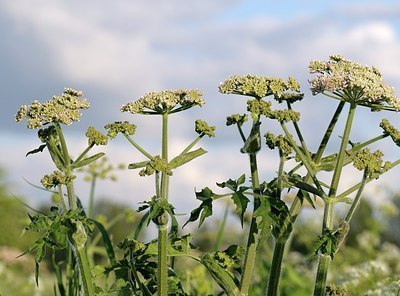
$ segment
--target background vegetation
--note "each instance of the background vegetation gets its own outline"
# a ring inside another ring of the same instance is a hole
[[[386,193],[390,198],[380,201],[370,198],[363,199],[351,223],[351,229],[344,246],[334,259],[329,280],[348,289],[348,295],[397,295],[400,290],[400,233],[398,226],[400,222],[400,195],[396,193]],[[24,228],[29,222],[27,212],[33,211],[25,206],[22,198],[10,195],[5,180],[5,174],[3,170],[0,179],[0,222],[3,227],[0,239],[0,295],[6,296],[21,295],[52,295],[56,280],[51,270],[51,264],[41,265],[41,273],[38,287],[36,287],[34,276],[34,258],[28,254],[18,258],[35,239],[35,235],[30,232],[24,233]],[[290,243],[290,247],[284,260],[290,264],[284,264],[281,287],[283,295],[310,295],[313,284],[316,259],[312,256],[313,244],[321,226],[316,223],[314,210],[305,209]],[[222,215],[198,229],[193,229],[196,244],[201,251],[210,251],[234,244],[244,243],[246,237],[241,237],[240,223],[229,213],[235,211],[227,204],[227,224]],[[111,237],[115,244],[134,231],[140,216],[126,205],[113,203],[111,197],[95,201],[94,215],[110,228]],[[187,268],[178,268],[186,273],[182,275],[187,289],[194,295],[215,295],[219,293],[218,288],[208,276],[204,267],[182,259],[176,263]],[[260,280],[266,278],[270,267],[272,242],[266,242],[259,253],[254,278],[257,283],[253,287],[249,295],[264,295],[267,282]],[[103,257],[92,248],[95,260],[101,261]],[[217,241],[219,230],[223,230],[222,241]],[[122,213],[123,219],[111,222]],[[43,209],[49,208],[49,205],[43,205]],[[246,218],[244,228],[249,224]]]

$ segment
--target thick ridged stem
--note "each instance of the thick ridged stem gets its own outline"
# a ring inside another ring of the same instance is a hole
[[[246,252],[242,275],[240,285],[240,291],[241,295],[248,295],[251,279],[253,269],[255,260],[257,247],[259,238],[259,231],[256,219],[254,216],[251,220],[248,239]],[[255,153],[249,153],[250,163],[252,184],[254,192],[254,207],[253,214],[260,205],[260,196],[259,198],[260,190],[259,192],[260,185],[257,166],[257,159]]]

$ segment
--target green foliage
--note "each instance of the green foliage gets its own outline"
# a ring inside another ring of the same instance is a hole
[[[245,295],[309,295],[314,278],[314,295],[352,295],[388,293],[398,293],[400,266],[384,256],[389,253],[398,258],[400,253],[397,247],[381,241],[380,230],[377,223],[367,224],[372,215],[353,216],[360,203],[364,188],[371,181],[400,164],[400,160],[383,162],[381,151],[370,152],[370,146],[390,136],[397,146],[400,132],[386,120],[382,121],[383,134],[358,142],[352,142],[351,133],[358,104],[374,111],[400,109],[400,98],[396,97],[392,88],[385,84],[379,70],[357,64],[338,55],[332,55],[327,62],[311,61],[309,71],[317,76],[310,80],[312,95],[322,94],[340,101],[315,152],[310,150],[299,126],[300,113],[292,109],[292,104],[303,99],[299,84],[292,76],[287,79],[250,75],[230,77],[219,86],[220,93],[245,95],[251,97],[247,102],[246,115],[235,114],[227,118],[226,125],[236,125],[242,142],[240,152],[248,155],[250,176],[247,181],[243,171],[238,179],[229,179],[216,185],[228,193],[216,194],[208,186],[194,194],[201,204],[193,210],[184,226],[198,220],[200,228],[213,214],[214,201],[227,196],[243,229],[238,233],[227,227],[229,205],[227,206],[212,249],[208,253],[195,247],[192,234],[181,234],[174,206],[169,200],[169,182],[174,170],[205,154],[205,149],[193,147],[205,136],[215,137],[215,128],[198,119],[195,123],[196,138],[172,158],[169,154],[169,137],[168,124],[171,115],[204,104],[203,96],[197,89],[151,92],[122,106],[120,111],[134,114],[162,116],[160,155],[150,154],[135,141],[136,126],[125,121],[107,124],[108,137],[90,126],[86,133],[88,140],[87,147],[73,160],[69,154],[63,127],[79,120],[81,116],[80,110],[90,107],[80,91],[68,89],[44,103],[36,101],[19,109],[15,118],[19,122],[26,118],[28,129],[39,129],[38,137],[42,144],[26,154],[31,155],[47,150],[57,170],[44,176],[41,181],[44,188],[57,196],[49,212],[28,215],[30,223],[25,229],[39,234],[24,254],[34,252],[36,283],[39,284],[39,264],[50,257],[55,279],[54,293],[62,295],[172,295],[206,295],[210,294]],[[104,153],[88,154],[95,145],[104,145],[120,133],[147,159],[131,162],[128,169],[140,169],[139,176],[153,176],[155,180],[154,196],[148,201],[144,201],[137,211],[144,213],[138,221],[127,223],[128,212],[122,211],[116,216],[115,211],[107,212],[108,218],[94,214],[94,191],[96,180],[108,177],[112,167],[105,166]],[[271,127],[262,123],[272,120],[281,128],[281,135],[276,136],[269,130],[264,133],[269,149],[279,148],[279,163],[271,179],[261,183],[258,153],[262,150],[261,129]],[[324,203],[321,234],[315,239],[316,230],[311,236],[304,224],[295,224],[306,199],[314,214],[318,207],[317,198]],[[76,170],[88,172],[91,185],[87,217],[75,193]],[[340,145],[330,144],[329,150],[334,152],[326,155],[325,150],[347,102],[349,106]],[[360,180],[344,189],[339,187],[343,168],[350,164],[360,171]],[[152,222],[158,230],[158,236],[147,242],[140,241],[140,235]],[[241,245],[247,239],[246,247],[234,243],[221,252],[220,245],[230,245],[221,241],[232,231]],[[341,262],[347,262],[356,269],[340,270],[329,266],[339,256]],[[213,280],[212,284],[188,283],[196,273]],[[120,227],[129,226],[129,231],[118,234],[118,249],[112,233],[118,222]],[[286,109],[273,109],[269,97],[286,104]],[[360,218],[364,227],[352,235],[350,227]],[[312,255],[318,256],[316,276],[306,272],[315,268],[315,262],[306,261]],[[336,207],[338,203],[351,204],[343,217]],[[368,214],[375,211],[361,204],[361,210]],[[327,281],[328,269],[332,269],[332,284]],[[294,195],[290,203],[285,199],[289,192]],[[5,198],[6,206],[14,206]],[[361,249],[364,256],[355,255]],[[181,272],[189,267],[194,271]],[[245,126],[249,116],[253,120]],[[363,267],[367,274],[359,273]],[[346,238],[350,243],[346,249]]]

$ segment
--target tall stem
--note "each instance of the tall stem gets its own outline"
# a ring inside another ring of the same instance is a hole
[[[342,140],[335,167],[328,197],[325,201],[324,215],[323,219],[322,232],[323,234],[326,229],[332,229],[333,225],[333,216],[334,202],[333,200],[336,196],[338,186],[343,166],[345,156],[350,134],[355,112],[357,104],[350,104],[348,115],[345,128],[343,135]],[[314,292],[314,296],[320,295],[321,296],[325,295],[325,290],[327,278],[328,271],[331,259],[329,255],[324,254],[320,254],[315,283]]]
[[[164,217],[160,217],[160,220],[165,220],[158,225],[158,277],[157,294],[160,296],[164,296],[168,294],[168,265],[167,250],[168,222],[168,218],[167,213],[163,213]],[[168,162],[168,113],[164,113],[162,116],[162,158]],[[161,181],[160,190],[161,196],[158,197],[159,199],[167,201],[168,199],[169,176],[166,172],[162,172],[161,177]]]
[[[247,245],[243,270],[240,285],[240,289],[241,295],[248,295],[249,288],[251,280],[252,273],[254,265],[256,253],[259,237],[259,231],[256,217],[253,216],[251,220]],[[252,184],[254,194],[254,207],[253,214],[257,209],[261,203],[259,195],[260,193],[260,185],[257,166],[257,162],[256,153],[249,153],[250,160],[250,164]]]
[[[94,199],[94,195],[96,184],[97,179],[97,175],[93,175],[92,177],[90,191],[89,199],[88,214],[88,218],[91,219],[93,218]]]
[[[273,254],[272,264],[267,288],[266,295],[271,296],[278,295],[283,256],[286,244],[290,236],[291,229],[290,225],[294,224],[301,209],[302,208],[303,194],[301,190],[299,190],[290,208],[289,214],[285,219],[282,227],[279,231],[278,237],[276,237]],[[316,154],[313,158],[313,162],[317,163],[321,160],[323,153],[342,110],[344,106],[344,102],[340,102],[323,137]],[[297,125],[295,125],[296,132],[297,132],[301,142],[305,143],[300,133],[300,131]],[[305,178],[305,182],[310,182],[312,178],[308,173]],[[304,150],[305,145],[302,144]]]
[[[71,244],[78,262],[80,272],[84,291],[84,295],[89,296],[95,296],[90,270],[90,268],[84,243],[78,243],[72,239]],[[77,201],[74,189],[74,185],[72,181],[73,173],[71,166],[71,160],[69,154],[64,136],[60,126],[57,122],[55,125],[60,141],[61,148],[63,156],[64,164],[64,173],[67,178],[71,178],[71,181],[67,183],[67,193],[69,205],[69,209],[73,210],[77,209]],[[86,241],[87,235],[81,221],[74,221],[77,229],[76,232],[80,231],[79,232],[80,240]]]

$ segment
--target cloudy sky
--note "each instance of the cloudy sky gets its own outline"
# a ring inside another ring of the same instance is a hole
[[[142,1],[122,0],[116,1],[6,0],[0,2],[0,82],[2,106],[0,110],[0,165],[6,169],[12,193],[25,196],[31,203],[48,201],[48,195],[31,187],[24,178],[37,185],[42,175],[53,171],[47,153],[25,157],[26,152],[39,146],[35,131],[27,130],[24,124],[16,124],[13,116],[20,106],[36,99],[44,101],[62,92],[64,87],[71,87],[83,91],[91,104],[80,122],[69,128],[67,134],[72,154],[78,154],[85,146],[84,132],[90,124],[101,130],[105,123],[120,120],[130,120],[139,126],[136,138],[150,153],[159,154],[159,122],[157,118],[130,116],[118,112],[121,105],[138,98],[149,91],[182,88],[197,88],[203,92],[206,106],[188,111],[171,119],[171,154],[177,153],[194,138],[193,125],[194,119],[201,118],[217,126],[217,138],[204,140],[201,144],[209,153],[176,172],[171,182],[171,195],[179,210],[184,211],[194,204],[193,188],[201,188],[248,172],[247,157],[239,153],[241,143],[236,130],[225,126],[225,117],[231,114],[244,112],[245,98],[218,94],[218,84],[232,74],[251,74],[282,77],[295,76],[301,83],[307,98],[297,106],[302,113],[301,125],[312,149],[316,145],[336,103],[324,97],[312,97],[307,86],[309,61],[313,59],[326,60],[330,54],[341,54],[362,64],[378,66],[385,78],[400,93],[400,5],[398,1],[287,1],[236,0],[168,1]],[[103,182],[98,194],[135,205],[153,194],[153,178],[140,179],[135,171],[124,171],[119,177],[119,183]],[[381,133],[377,125],[383,115],[360,110],[352,136],[356,142]],[[122,138],[116,138],[104,149],[113,163],[141,161],[142,157]],[[266,152],[260,155],[262,176],[267,179],[274,175],[276,152]],[[390,160],[398,159],[400,152],[392,143],[386,142],[380,145]],[[382,183],[396,190],[400,189],[397,182],[393,182],[399,174],[399,169],[382,178]],[[87,194],[87,184],[77,186],[84,201]],[[400,127],[400,123],[396,114],[389,114],[393,124]],[[339,138],[340,130],[335,137]]]

